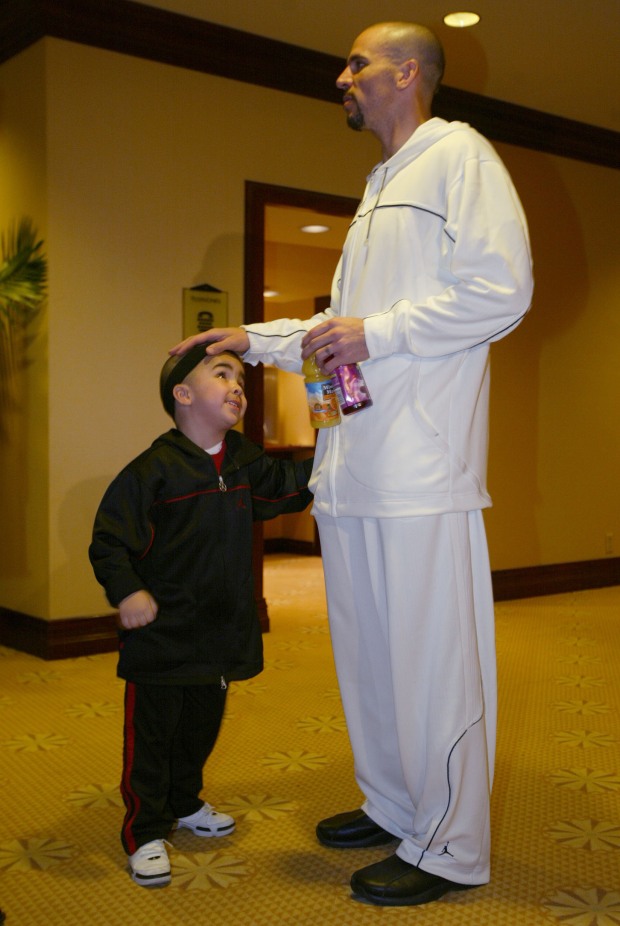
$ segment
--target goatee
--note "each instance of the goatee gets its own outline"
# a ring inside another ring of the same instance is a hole
[[[347,115],[347,125],[352,129],[356,131],[362,131],[364,127],[364,116],[358,109],[356,112],[351,114]]]

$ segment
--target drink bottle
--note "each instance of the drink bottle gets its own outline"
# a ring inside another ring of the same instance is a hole
[[[361,368],[357,362],[350,364],[344,364],[336,368],[331,375],[333,384],[339,403],[341,413],[346,416],[373,405]]]
[[[322,372],[317,363],[315,353],[303,361],[302,370],[305,380],[306,395],[311,425],[315,428],[331,427],[340,424],[340,416],[337,398],[331,376]]]

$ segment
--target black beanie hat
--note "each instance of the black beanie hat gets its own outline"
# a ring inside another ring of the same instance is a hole
[[[182,355],[174,355],[169,357],[162,368],[160,376],[160,394],[163,405],[167,413],[174,419],[175,401],[173,394],[174,387],[182,382],[191,371],[203,360],[207,359],[206,350],[207,344],[201,342]]]

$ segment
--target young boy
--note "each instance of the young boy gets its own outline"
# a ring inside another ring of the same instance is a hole
[[[110,485],[97,512],[89,554],[93,569],[111,604],[119,609],[120,637],[118,676],[126,680],[123,772],[121,788],[126,809],[121,835],[133,880],[144,887],[169,884],[171,876],[165,841],[174,823],[204,837],[227,836],[235,827],[234,819],[200,800],[203,767],[215,744],[223,715],[228,681],[251,678],[263,669],[261,632],[255,609],[251,555],[253,522],[304,509],[312,498],[307,486],[312,460],[296,463],[274,460],[233,428],[243,418],[246,408],[243,364],[236,354],[228,352],[207,358],[203,344],[186,354],[169,358],[161,371],[160,386],[161,400],[177,426],[155,440],[151,447],[126,466]]]

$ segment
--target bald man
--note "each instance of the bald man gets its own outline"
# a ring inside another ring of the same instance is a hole
[[[382,147],[382,158],[371,173],[335,273],[330,307],[306,321],[283,319],[236,329],[213,329],[172,349],[179,353],[198,342],[209,342],[207,353],[237,349],[251,365],[261,361],[299,372],[302,359],[314,353],[328,374],[341,364],[361,362],[374,405],[319,433],[311,486],[322,549],[331,634],[340,688],[363,802],[359,808],[322,820],[316,834],[323,846],[341,849],[394,844],[395,853],[352,874],[353,898],[383,906],[419,905],[488,882],[490,875],[490,798],[495,743],[496,691],[492,587],[482,511],[491,504],[486,479],[490,344],[514,330],[530,307],[533,280],[526,220],[509,175],[492,146],[468,125],[432,117],[431,106],[444,70],[443,50],[436,36],[425,27],[408,23],[379,23],[360,33],[337,81],[349,127],[373,132]]]

